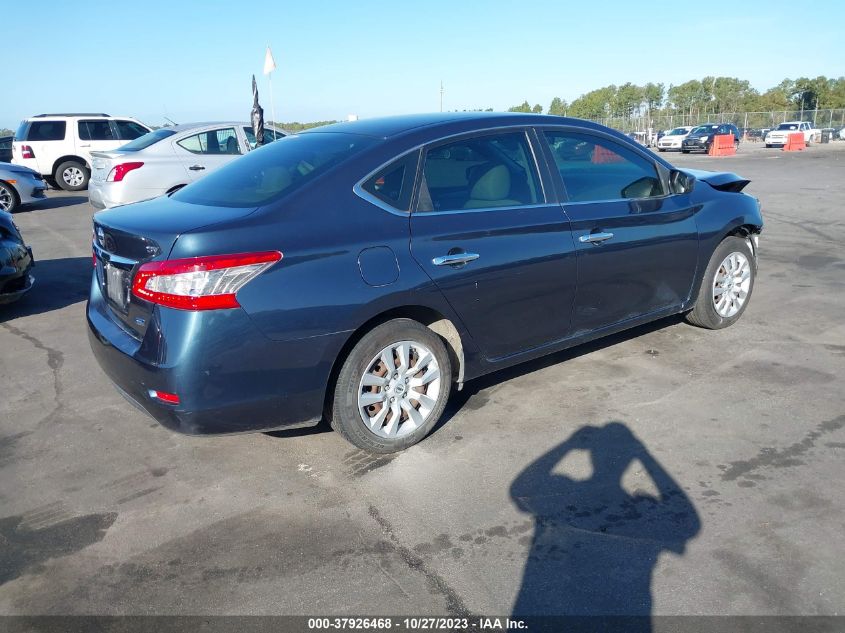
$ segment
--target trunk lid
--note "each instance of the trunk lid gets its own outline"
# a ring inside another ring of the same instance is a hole
[[[96,182],[104,182],[114,165],[126,158],[130,153],[117,150],[111,151],[95,151],[91,152],[91,173],[90,180]]]
[[[140,265],[149,261],[167,259],[180,234],[222,222],[229,222],[248,216],[257,209],[251,208],[211,207],[179,202],[164,196],[155,199],[98,212],[94,215],[93,244],[96,277],[103,297],[108,306],[113,319],[131,335],[140,340],[145,333],[153,306],[131,294],[131,282]]]

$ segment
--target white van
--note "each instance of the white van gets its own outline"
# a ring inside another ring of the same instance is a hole
[[[91,171],[91,152],[113,150],[151,131],[149,127],[132,118],[126,117],[113,117],[103,113],[62,113],[58,114],[41,114],[24,120],[16,131],[12,149],[12,163],[28,167],[55,181],[64,190],[75,191],[86,189]]]

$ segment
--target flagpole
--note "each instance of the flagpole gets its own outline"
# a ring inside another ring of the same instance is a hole
[[[270,92],[271,100],[271,108],[273,119],[273,139],[276,140],[276,127],[278,124],[276,119],[274,103],[274,96],[272,86],[272,70],[268,75],[269,88]]]

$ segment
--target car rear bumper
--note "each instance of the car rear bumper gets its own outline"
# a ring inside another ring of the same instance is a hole
[[[92,179],[89,183],[88,190],[89,202],[95,209],[105,209],[141,201],[157,197],[165,193],[163,189],[135,188],[128,187],[122,182],[115,183],[106,181],[98,181]]]
[[[91,293],[87,307],[89,340],[95,357],[102,369],[128,399],[164,426],[178,432],[195,435],[239,433],[315,425],[322,417],[325,392],[333,361],[345,340],[344,332],[279,343],[267,339],[242,309],[195,312],[155,308],[142,341],[131,335],[113,318],[96,281],[92,281]],[[180,401],[177,405],[164,404],[152,397],[149,390],[178,394]]]

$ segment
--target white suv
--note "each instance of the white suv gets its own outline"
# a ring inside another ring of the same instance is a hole
[[[113,150],[151,131],[149,127],[132,118],[124,117],[114,117],[101,113],[42,114],[24,120],[16,131],[12,149],[13,153],[12,162],[35,170],[47,178],[52,178],[61,189],[72,191],[84,190],[87,186],[91,170],[91,152]]]

